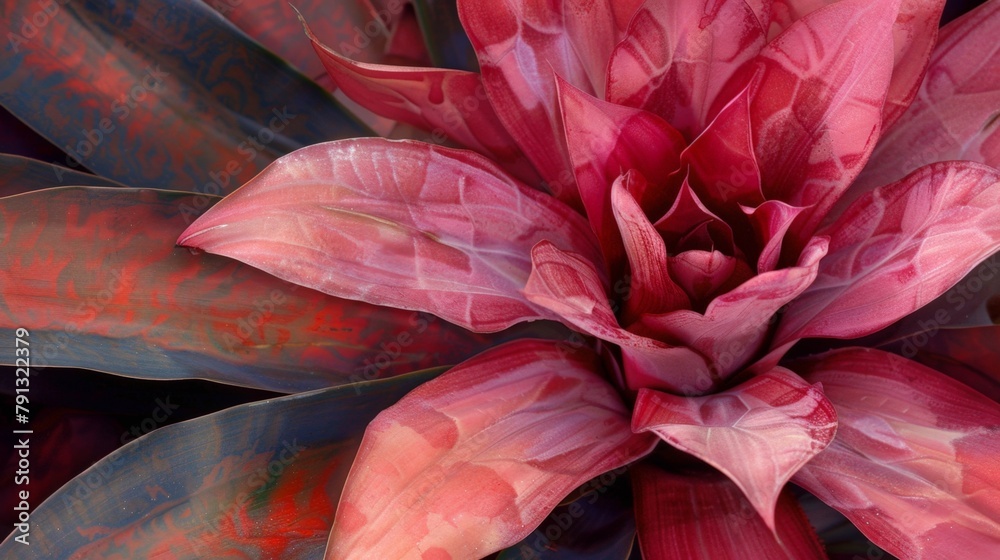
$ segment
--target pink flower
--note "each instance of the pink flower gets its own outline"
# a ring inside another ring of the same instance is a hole
[[[855,339],[874,333],[934,300],[1000,247],[1000,148],[998,129],[1000,1],[994,0],[936,34],[942,1],[906,0],[647,2],[509,0],[505,2],[459,1],[460,16],[479,57],[481,74],[354,63],[315,43],[332,77],[346,94],[377,113],[427,130],[466,150],[410,141],[350,140],[312,146],[284,157],[200,218],[180,237],[180,243],[238,259],[288,280],[344,298],[429,312],[475,332],[496,332],[523,321],[558,320],[579,334],[567,341],[519,340],[483,353],[414,391],[370,424],[337,512],[327,558],[480,558],[521,541],[572,490],[595,476],[630,464],[639,542],[644,558],[823,557],[822,549],[786,487],[790,480],[840,511],[877,544],[901,558],[983,558],[1000,547],[1000,477],[992,463],[1000,453],[1000,405],[938,371],[883,351],[851,345],[819,355],[788,351],[803,338]],[[758,514],[734,530],[742,494]]]

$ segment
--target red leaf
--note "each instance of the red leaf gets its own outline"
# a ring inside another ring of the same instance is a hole
[[[632,170],[638,171],[644,179],[660,188],[670,174],[678,168],[680,152],[684,145],[684,139],[666,121],[651,113],[605,102],[584,93],[560,78],[556,79],[569,156],[584,207],[591,224],[601,241],[605,256],[611,270],[617,270],[622,263],[623,249],[611,203],[611,185],[625,172]]]
[[[514,0],[502,2],[458,1],[459,14],[478,56],[487,93],[500,119],[548,184],[549,189],[562,201],[578,206],[580,202],[564,140],[555,75],[588,93],[602,98],[607,62],[618,36],[615,14],[609,0]]]
[[[650,452],[656,440],[630,433],[628,414],[616,392],[599,375],[599,357],[585,349],[566,354],[554,343],[523,339],[483,353],[413,391],[394,406],[384,411],[370,424],[343,493],[331,535],[327,558],[480,558],[525,538],[572,489],[601,473],[629,463]]]
[[[651,431],[672,445],[703,460],[722,471],[743,491],[769,528],[775,528],[774,509],[778,496],[792,475],[832,441],[837,427],[836,413],[818,386],[811,386],[792,372],[782,368],[776,368],[733,388],[705,397],[682,397],[645,389],[639,391],[632,422],[633,430],[639,433]]]
[[[537,185],[539,181],[537,174],[501,123],[489,102],[478,74],[456,70],[366,64],[348,59],[318,41],[307,25],[306,30],[319,57],[337,86],[349,97],[367,109],[381,116],[412,125],[432,133],[431,140],[438,143],[447,139],[487,156],[529,184]]]
[[[848,348],[803,361],[795,366],[809,382],[821,383],[840,420],[836,440],[803,468],[793,480],[849,518],[872,541],[899,558],[944,560],[993,557],[1000,548],[1000,482],[997,477],[996,457],[1000,456],[1000,404],[929,368],[885,352],[859,348]]]
[[[235,258],[290,281],[340,297],[400,308],[427,311],[473,331],[495,332],[519,322],[548,317],[521,295],[531,269],[530,248],[541,240],[551,240],[597,260],[600,252],[585,220],[568,207],[507,177],[489,161],[468,151],[446,149],[416,142],[367,139],[312,145],[283,158],[207,212],[182,234],[179,243]]]
[[[1000,171],[967,161],[928,165],[899,182],[876,189],[857,200],[826,233],[831,237],[829,254],[821,261],[819,276],[806,292],[791,304],[780,325],[777,337],[778,343],[813,336],[848,338],[869,334],[914,311],[943,293],[980,262],[1000,248]]]
[[[685,475],[669,473],[641,462],[631,468],[640,549],[644,560],[708,559],[716,560],[775,559],[785,558],[798,560],[825,559],[826,555],[812,527],[790,491],[784,490],[779,496],[775,513],[776,535],[767,527],[735,485],[720,475],[702,473]]]
[[[749,2],[712,2],[705,0],[691,0],[680,2],[646,2],[634,16],[623,41],[616,46],[609,65],[607,95],[609,101],[657,113],[691,140],[699,135],[714,116],[710,112],[720,92],[731,76],[756,55],[764,45],[765,31],[757,14]],[[763,12],[761,1],[757,7]]]

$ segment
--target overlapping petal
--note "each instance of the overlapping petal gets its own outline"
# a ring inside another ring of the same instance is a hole
[[[440,559],[482,557],[520,541],[575,487],[597,475],[626,464],[650,452],[656,438],[632,434],[628,427],[628,415],[616,392],[599,375],[599,358],[587,349],[567,352],[553,342],[523,340],[504,345],[461,364],[434,381],[424,384],[378,416],[369,426],[339,505],[326,558],[331,559],[359,558]]]
[[[774,508],[779,495],[791,476],[832,441],[837,428],[837,418],[833,408],[818,386],[809,384],[787,369],[776,368],[736,387],[703,397],[682,397],[646,389],[639,390],[631,426],[636,433],[653,432],[672,445],[705,461],[722,471],[742,490],[769,528],[775,529]]]

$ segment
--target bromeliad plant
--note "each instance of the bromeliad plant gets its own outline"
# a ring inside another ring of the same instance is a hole
[[[478,60],[479,71],[375,64],[350,59],[362,51],[309,37],[337,90],[372,113],[433,141],[350,139],[307,146],[281,158],[177,232],[179,245],[241,261],[274,277],[213,255],[170,252],[171,266],[227,287],[226,273],[246,276],[292,299],[260,308],[281,320],[260,322],[235,342],[206,330],[230,352],[202,351],[200,362],[179,351],[160,370],[291,392],[397,372],[343,357],[315,359],[327,336],[346,349],[359,340],[354,332],[317,333],[316,304],[351,310],[367,340],[380,337],[387,360],[416,366],[473,356],[445,372],[429,371],[276,399],[166,428],[121,450],[126,460],[84,504],[65,488],[38,511],[45,547],[81,556],[408,558],[628,558],[634,539],[643,558],[824,558],[825,551],[788,482],[840,511],[874,543],[900,558],[985,558],[1000,548],[1000,412],[995,365],[975,379],[961,353],[996,335],[995,327],[944,336],[945,373],[887,349],[910,334],[933,339],[941,329],[972,324],[956,313],[979,307],[996,267],[982,262],[1000,250],[1000,53],[1000,1],[993,0],[937,32],[943,1],[458,1],[457,14]],[[122,204],[169,229],[198,203],[193,195],[73,189],[47,192],[55,205],[99,221],[107,208]],[[388,54],[439,63],[445,51],[421,51],[416,36],[448,28],[445,5],[418,2],[416,12],[396,9]],[[150,328],[130,337],[114,324],[87,327],[90,334],[153,347],[155,324],[183,328],[176,315],[149,319]],[[553,338],[517,324],[557,321],[572,331]],[[12,222],[41,197],[6,198]],[[248,371],[238,353],[263,349],[270,360]],[[176,287],[206,300],[213,294],[195,283]],[[334,361],[355,376],[315,373]],[[953,301],[963,304],[943,314],[934,299]],[[158,480],[179,461],[185,473]],[[977,279],[978,289],[948,292]]]

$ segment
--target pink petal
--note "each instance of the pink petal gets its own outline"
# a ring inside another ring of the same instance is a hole
[[[471,152],[442,148],[416,142],[361,139],[313,145],[281,158],[246,185],[195,221],[181,236],[179,243],[234,258],[287,280],[340,297],[406,309],[427,311],[470,330],[488,332],[544,316],[520,294],[531,271],[530,249],[543,238],[598,260],[601,254],[585,220],[568,207],[507,177],[487,160]]]
[[[777,337],[779,343],[811,336],[850,338],[869,334],[914,311],[943,293],[980,262],[1000,248],[1000,171],[967,161],[929,165],[899,182],[876,189],[857,200],[826,233],[831,237],[830,252],[821,263],[819,276],[804,294],[791,304],[781,323]]]
[[[764,202],[760,173],[753,145],[750,117],[749,88],[745,89],[723,108],[708,127],[682,154],[682,161],[691,165],[691,180],[699,195],[715,210],[730,219],[734,218],[736,205],[741,204],[754,207]]]
[[[614,389],[598,375],[601,365],[596,355],[584,348],[567,354],[553,341],[521,340],[487,351],[413,391],[370,423],[342,495],[327,551],[326,559],[452,559],[483,557],[525,538],[570,491],[594,476],[630,463],[651,451],[656,438],[634,436],[628,428],[628,413]]]
[[[898,180],[917,168],[933,162],[953,160],[971,160],[1000,168],[1000,121],[996,118],[1000,105],[1000,43],[997,39],[997,31],[1000,27],[1000,2],[986,3],[943,28],[924,80],[916,97],[897,125],[884,135],[868,166],[852,190],[860,194],[872,188]]]
[[[995,463],[1000,451],[997,429],[1000,424],[1000,405],[940,373],[900,357],[875,350],[848,348],[804,361],[798,368],[809,382],[822,383],[826,395],[835,406],[841,424],[834,443],[799,471],[794,481],[845,515],[871,540],[897,557],[918,560],[992,558],[1000,548],[1000,478]]]
[[[939,323],[930,322],[934,329],[927,332],[921,332],[905,339],[898,345],[892,345],[894,351],[948,375],[997,402],[1000,402],[1000,364],[997,359],[997,348],[1000,343],[1000,325],[995,325],[965,328],[940,328],[951,325]]]
[[[710,559],[717,560],[776,559],[825,560],[826,555],[810,523],[789,490],[782,491],[778,499],[775,514],[776,534],[768,528],[736,486],[723,476],[712,473],[672,474],[644,462],[630,468],[634,496],[639,545],[644,560]]]
[[[480,153],[499,163],[517,177],[531,184],[538,184],[538,176],[499,120],[488,100],[479,75],[469,72],[441,69],[391,66],[356,62],[338,54],[318,41],[306,27],[313,46],[331,77],[342,92],[367,109],[379,115],[432,132],[432,140],[439,143],[447,138]]]
[[[623,257],[621,240],[615,226],[615,217],[611,208],[611,186],[624,171],[635,170],[646,180],[658,185],[664,183],[671,172],[678,168],[680,151],[685,144],[679,133],[659,117],[651,113],[605,102],[584,93],[560,78],[556,78],[569,155],[582,201],[593,228],[601,240],[609,264],[613,269]]]
[[[726,377],[743,367],[760,352],[770,333],[781,308],[805,291],[814,282],[827,249],[827,239],[815,238],[802,255],[797,266],[757,275],[730,292],[713,300],[703,315],[687,309],[659,315],[646,315],[634,331],[663,340],[672,340],[696,350],[708,359],[716,376]]]
[[[902,0],[892,32],[894,51],[893,75],[889,87],[885,105],[882,110],[884,130],[899,118],[912,101],[923,78],[931,52],[934,46],[938,27],[945,0]],[[772,38],[809,13],[839,0],[775,0],[772,5],[772,18],[770,34]]]
[[[653,225],[663,235],[666,243],[674,252],[687,249],[697,249],[706,250],[718,244],[717,248],[730,254],[734,253],[733,233],[729,224],[721,219],[705,206],[689,181],[685,179],[681,184],[670,208]],[[706,233],[710,236],[709,245],[682,247],[684,238],[703,225]]]
[[[757,244],[761,249],[757,264],[757,272],[764,273],[778,268],[784,236],[803,208],[792,206],[777,200],[769,200],[754,208],[742,208],[748,217],[756,235]]]
[[[710,111],[720,91],[732,75],[757,54],[764,45],[764,28],[748,2],[712,2],[705,0],[691,0],[678,2],[646,2],[630,22],[625,39],[614,49],[608,72],[607,99],[611,102],[647,110],[660,115],[690,139],[695,138],[714,116]]]
[[[651,431],[672,445],[703,460],[722,471],[742,490],[769,528],[774,529],[774,509],[779,494],[792,475],[831,442],[837,429],[837,416],[818,386],[812,386],[785,368],[776,368],[733,388],[705,397],[682,397],[646,389],[640,390],[634,408],[632,426],[637,433]]]
[[[668,269],[667,250],[662,238],[649,221],[637,202],[624,186],[628,174],[615,181],[611,195],[614,218],[621,233],[630,266],[630,291],[625,299],[624,320],[626,324],[634,322],[642,313],[660,313],[688,307],[690,303],[686,294],[671,278]]]
[[[542,241],[532,249],[532,273],[523,292],[529,301],[557,317],[569,326],[621,347],[628,386],[635,390],[645,386],[690,393],[712,389],[714,383],[704,359],[691,349],[681,346],[676,347],[633,333],[621,328],[606,294],[602,280],[592,263],[576,254],[560,250],[550,242]],[[627,294],[627,286],[616,284],[615,291],[619,295]]]
[[[560,115],[555,75],[588,93],[603,97],[606,64],[618,35],[615,25],[616,18],[608,0],[513,0],[501,2],[483,2],[476,0],[459,0],[458,7],[461,20],[478,55],[484,86],[499,118],[558,198],[575,206],[580,203],[566,148]]]
[[[751,126],[766,197],[781,200],[793,206],[806,207],[796,227],[796,244],[801,247],[840,194],[847,188],[861,170],[875,145],[880,129],[882,107],[891,78],[893,59],[892,27],[898,12],[898,1],[844,0],[815,11],[797,21],[763,49],[758,59],[759,68],[751,94]]]

